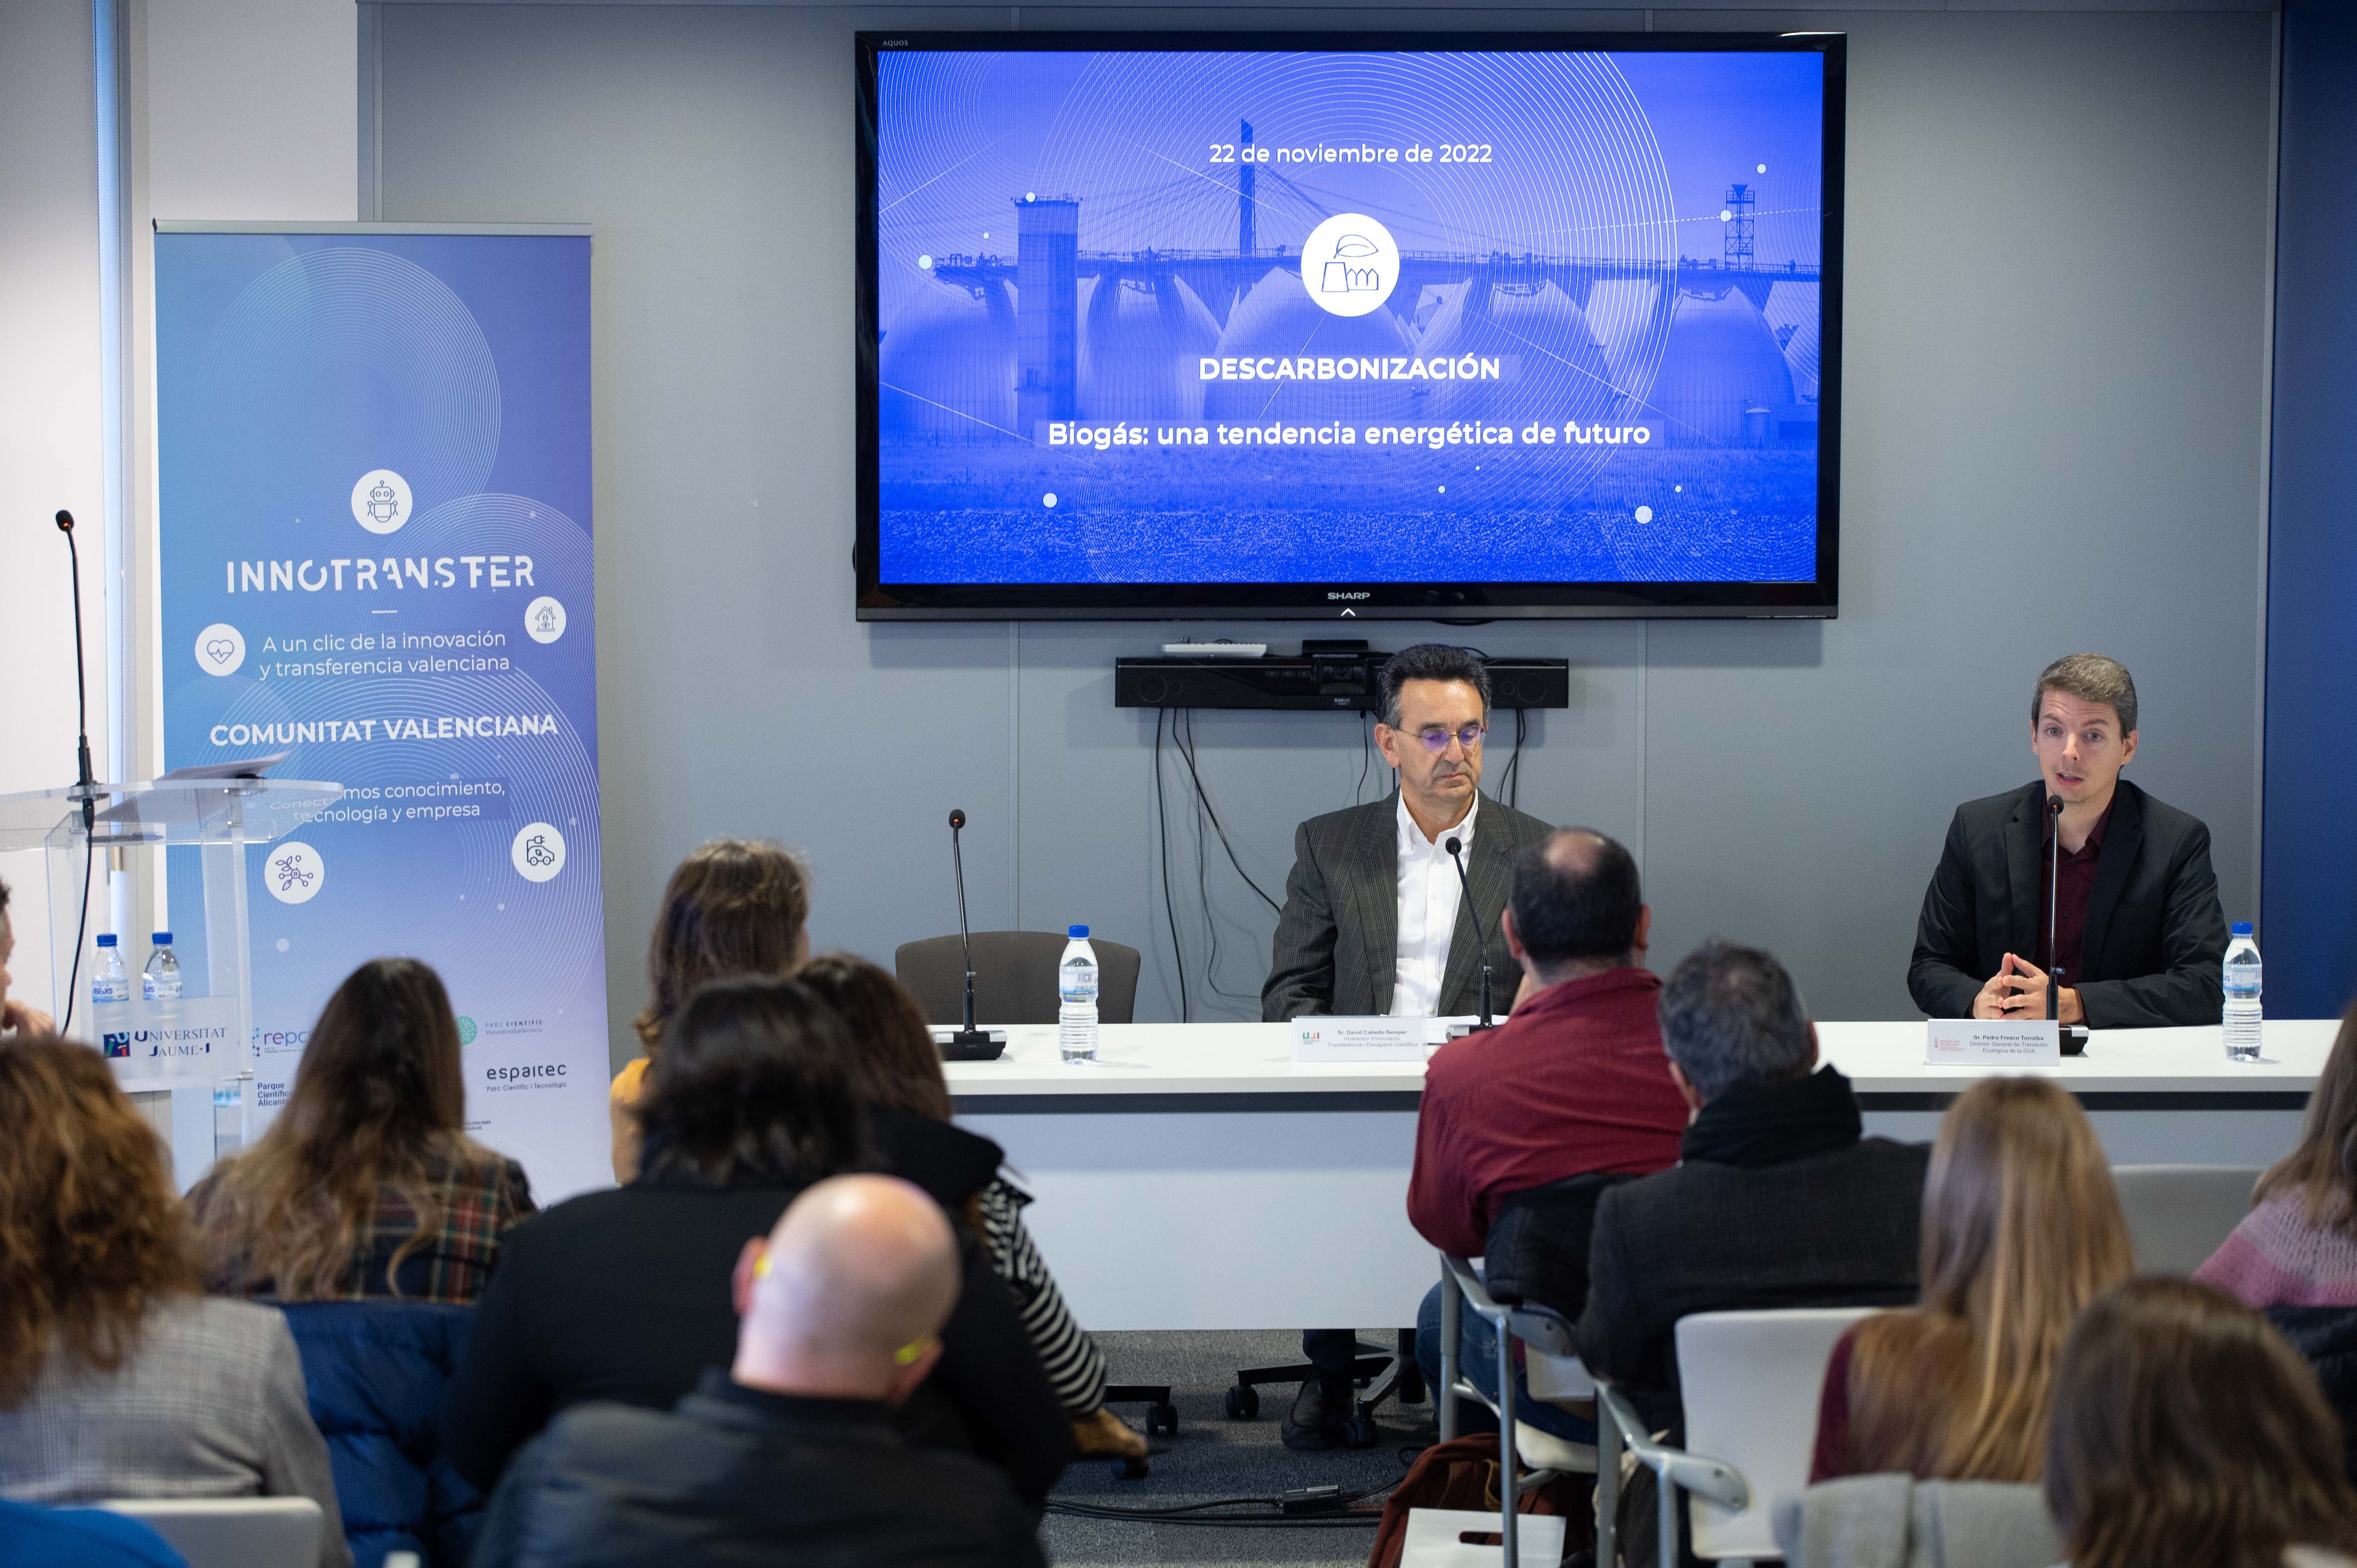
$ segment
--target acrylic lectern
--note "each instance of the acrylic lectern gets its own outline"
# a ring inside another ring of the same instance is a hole
[[[253,1129],[253,1034],[248,910],[248,849],[283,839],[343,795],[339,784],[252,778],[168,777],[149,782],[75,786],[0,796],[0,851],[42,850],[46,853],[51,972],[59,1020],[72,1037],[100,1048],[126,1093],[171,1092],[173,1163],[185,1188],[216,1156],[243,1144]],[[128,1001],[92,1002],[96,935],[111,924],[102,861],[123,865],[122,852],[185,847],[199,850],[203,886],[202,962],[184,969],[180,998],[151,1001],[142,999],[140,966],[131,950],[123,955],[132,993]],[[82,897],[95,881],[86,921]]]

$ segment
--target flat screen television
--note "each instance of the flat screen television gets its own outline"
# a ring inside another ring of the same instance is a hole
[[[1610,616],[1832,617],[1836,610],[1844,39],[1832,34],[1319,35],[995,32],[858,35],[857,612],[860,618],[1466,619]]]

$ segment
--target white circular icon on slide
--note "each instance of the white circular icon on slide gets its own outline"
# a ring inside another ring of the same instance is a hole
[[[315,897],[324,884],[324,861],[316,849],[303,842],[288,840],[268,847],[264,863],[265,883],[272,896],[282,903],[301,905]]]
[[[206,673],[216,676],[228,676],[242,668],[246,650],[242,634],[235,627],[226,623],[214,623],[199,633],[194,647],[196,661]]]
[[[351,499],[352,513],[362,527],[376,534],[389,534],[400,529],[410,518],[413,499],[408,484],[397,472],[378,468],[361,476],[353,489]]]
[[[524,618],[525,629],[534,641],[544,644],[553,643],[563,636],[566,624],[566,613],[562,604],[553,596],[543,596],[533,600],[527,607]]]
[[[566,857],[566,847],[562,832],[546,822],[532,822],[519,831],[511,843],[511,858],[515,871],[528,880],[542,884],[554,877],[562,869]]]
[[[1400,279],[1400,258],[1396,242],[1381,222],[1362,214],[1346,213],[1329,218],[1311,231],[1301,251],[1301,275],[1309,295],[1322,309],[1340,317],[1361,317],[1382,307]]]

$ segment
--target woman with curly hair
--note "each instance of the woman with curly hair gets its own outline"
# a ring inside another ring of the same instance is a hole
[[[658,1049],[670,1021],[690,993],[707,981],[737,974],[791,975],[809,956],[810,871],[800,857],[770,842],[724,838],[704,844],[685,857],[672,875],[650,942],[647,963],[651,998],[632,1022],[645,1054],[625,1065],[610,1085],[611,1157],[616,1181],[626,1185],[638,1174],[641,1138],[638,1112]]]
[[[408,958],[372,960],[348,977],[329,999],[310,1036],[284,1109],[255,1146],[218,1165],[189,1194],[209,1288],[224,1294],[266,1294],[292,1302],[384,1298],[465,1305],[478,1299],[504,1234],[534,1208],[522,1167],[465,1135],[465,1087],[457,1025],[443,983],[430,966]]]
[[[326,1513],[318,1559],[323,1568],[350,1564],[326,1446],[308,1412],[302,1363],[284,1318],[264,1306],[203,1295],[157,1136],[121,1093],[103,1060],[89,1048],[48,1038],[0,1042],[0,1497],[50,1505],[113,1498],[306,1496]]]

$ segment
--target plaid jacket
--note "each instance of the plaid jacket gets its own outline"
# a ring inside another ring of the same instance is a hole
[[[418,1216],[406,1199],[388,1187],[381,1189],[375,1212],[355,1235],[349,1268],[338,1289],[314,1300],[389,1299],[464,1305],[473,1305],[487,1283],[503,1235],[535,1208],[526,1175],[517,1162],[471,1143],[458,1156],[432,1162],[427,1175],[442,1214],[436,1236],[404,1258],[390,1287],[387,1269],[396,1251],[418,1231]],[[280,1294],[276,1282],[248,1261],[250,1242],[240,1233],[245,1219],[221,1192],[217,1174],[206,1176],[188,1195],[189,1208],[209,1262],[208,1288],[217,1294],[244,1295]]]

